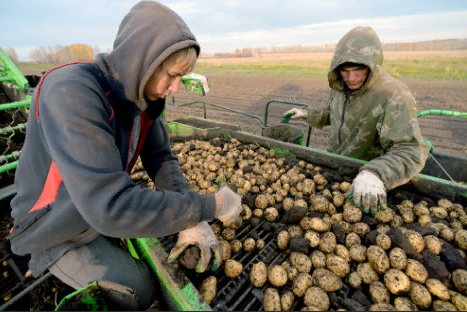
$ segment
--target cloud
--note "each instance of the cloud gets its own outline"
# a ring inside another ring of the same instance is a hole
[[[333,22],[316,23],[284,28],[264,29],[241,32],[232,32],[220,35],[199,35],[198,39],[204,52],[210,53],[224,51],[231,51],[236,48],[259,46],[301,45],[335,43],[346,33],[351,29],[358,26],[371,26],[377,33],[383,42],[402,42],[438,39],[463,38],[467,37],[467,11],[463,12],[455,12],[387,17],[352,19]]]

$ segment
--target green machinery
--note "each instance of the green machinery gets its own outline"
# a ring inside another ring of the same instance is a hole
[[[204,110],[204,118],[187,117],[167,122],[167,130],[172,141],[177,142],[193,139],[209,140],[216,137],[228,137],[235,138],[247,144],[258,144],[267,148],[285,151],[294,157],[308,161],[337,173],[357,173],[359,168],[367,162],[330,153],[325,151],[308,147],[312,130],[309,126],[305,144],[303,131],[290,125],[268,126],[268,109],[271,104],[276,103],[302,107],[308,106],[307,104],[278,100],[271,100],[266,105],[264,118],[205,101],[197,101],[180,105],[179,108],[202,103]],[[252,264],[260,258],[275,256],[273,262],[282,257],[272,249],[272,237],[265,235],[266,247],[253,258],[238,259],[244,261],[245,275],[233,280],[225,280],[219,284],[217,299],[209,306],[203,299],[190,279],[177,273],[177,268],[166,262],[168,253],[175,242],[173,238],[144,238],[128,239],[127,244],[132,255],[147,262],[158,278],[164,301],[168,309],[177,310],[237,310],[260,309],[262,302],[255,292],[245,282]],[[399,188],[403,191],[414,192],[420,195],[435,198],[447,198],[467,206],[467,186],[447,180],[437,168],[436,164],[427,163],[426,169],[405,185]],[[243,131],[240,126],[207,119],[206,110],[208,106],[240,114],[258,121],[263,127],[261,136]],[[98,284],[94,283],[65,297],[57,307],[57,310],[67,309],[67,304],[78,298],[90,310],[107,310],[110,303],[99,297],[102,292]],[[1,73],[3,84],[13,84],[17,90],[23,92],[28,85],[24,78],[4,54],[0,54],[2,69]],[[454,179],[460,180],[467,175],[467,159],[434,153],[444,167],[452,163],[456,164],[448,169]],[[48,273],[40,277],[1,306],[0,310],[12,309],[25,296],[52,276]],[[187,89],[202,95],[209,91],[207,83],[194,76],[181,79]],[[31,99],[24,94],[16,102],[0,105],[0,111],[23,107],[27,109]],[[7,163],[0,167],[0,173],[16,168],[19,154],[6,156]],[[15,194],[14,185],[0,190],[0,203],[7,203]],[[420,116],[435,114],[467,117],[467,113],[459,113],[440,111],[419,112]],[[17,131],[25,129],[18,125],[1,131]],[[245,233],[255,228],[245,230]]]

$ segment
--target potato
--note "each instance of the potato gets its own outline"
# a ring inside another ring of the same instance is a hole
[[[239,218],[234,221],[236,222],[232,222],[230,226],[230,228],[235,230],[240,228],[242,226],[243,220],[242,218]]]
[[[367,223],[359,222],[352,225],[351,230],[352,231],[358,235],[362,237],[369,233],[370,232],[370,228]]]
[[[435,300],[433,303],[433,307],[434,311],[458,311],[454,305],[449,302],[441,300]]]
[[[231,251],[235,252],[236,253],[241,251],[243,246],[242,247],[242,243],[238,240],[234,240],[230,242],[230,247]]]
[[[305,200],[301,199],[299,199],[294,202],[294,206],[298,206],[308,208],[308,206]]]
[[[442,300],[450,300],[450,296],[449,291],[445,285],[440,281],[437,279],[432,278],[426,280],[426,286],[430,293],[439,298]]]
[[[344,206],[343,217],[345,221],[351,223],[355,223],[360,221],[362,217],[362,211],[358,208],[357,208],[353,205],[350,204],[350,202],[347,202]]]
[[[230,228],[226,228],[222,231],[222,235],[225,240],[230,241],[234,239],[235,237],[235,230]]]
[[[211,227],[211,228],[215,235],[216,234],[220,234],[221,232],[221,228],[220,226],[216,224],[212,224]]]
[[[331,272],[323,268],[318,268],[320,269],[315,269],[315,270],[312,275],[312,279],[313,285],[317,286],[326,292],[333,292],[338,290],[341,289],[343,284],[341,279],[338,276]]]
[[[385,234],[392,229],[391,228],[389,225],[385,224],[378,224],[376,230],[378,233],[379,234]],[[406,230],[405,228],[401,228],[401,230]]]
[[[224,271],[227,277],[232,278],[234,278],[240,275],[243,269],[243,265],[240,262],[233,260],[230,259],[226,261]]]
[[[418,223],[422,225],[423,226],[427,225],[427,224],[432,222],[432,220],[430,216],[421,216],[418,221]]]
[[[337,191],[336,191],[332,193],[333,201],[333,203],[335,207],[339,207],[343,206],[344,202],[345,202],[345,198],[343,194]]]
[[[426,248],[432,253],[436,255],[439,255],[440,252],[442,247],[442,243],[436,236],[432,235],[428,235],[424,237],[424,240]]]
[[[260,239],[256,241],[256,249],[261,250],[263,247],[264,249],[265,243],[265,241],[261,239]]]
[[[381,282],[377,281],[379,282],[374,282],[370,284],[369,291],[373,302],[378,303],[389,303],[390,299],[390,296],[388,291],[384,285]]]
[[[243,220],[246,221],[250,219],[251,219],[252,215],[252,211],[248,205],[244,204],[242,206],[243,210],[241,214]]]
[[[350,263],[351,262],[351,258],[349,250],[343,245],[340,245],[338,244],[335,251],[336,255],[344,259],[348,262]]]
[[[351,233],[347,235],[345,241],[345,246],[350,250],[353,245],[361,245],[361,240],[359,236],[355,233]]]
[[[285,198],[283,201],[283,208],[286,212],[287,211],[294,207],[295,205],[295,203],[293,199],[289,198]]]
[[[448,216],[448,212],[444,209],[440,207],[434,207],[430,208],[431,213],[435,216],[439,218],[444,219]]]
[[[418,311],[418,309],[416,305],[406,297],[398,297],[394,300],[394,304],[396,311]]]
[[[369,262],[364,262],[366,263],[362,263],[357,266],[357,271],[360,276],[361,276],[362,280],[365,284],[370,284],[374,282],[379,280],[379,276],[378,275]]]
[[[321,289],[317,287],[309,287],[305,293],[305,295],[304,302],[306,306],[313,306],[317,307],[322,311],[326,311],[328,310],[330,305],[330,301],[328,296],[326,292],[325,292]]]
[[[288,227],[288,231],[289,233],[291,238],[295,237],[296,236],[303,236],[304,233],[303,232],[302,228],[298,225],[292,225]]]
[[[326,268],[335,274],[340,277],[344,277],[348,275],[350,271],[350,267],[347,261],[347,260],[344,259],[338,256],[329,256],[326,261]]]
[[[292,292],[290,291],[286,291],[281,297],[281,307],[282,311],[289,311],[292,309],[294,302],[294,296]]]
[[[318,233],[312,230],[309,230],[305,232],[304,238],[310,240],[310,247],[313,248],[317,247],[318,246],[320,241],[320,237]]]
[[[402,226],[404,221],[403,220],[401,216],[397,215],[396,214],[391,222],[391,227],[393,228],[397,228]]]
[[[391,267],[395,268],[396,269],[403,270],[406,268],[407,262],[407,258],[406,254],[402,249],[397,247],[392,249],[389,255],[389,258]]]
[[[335,234],[331,232],[326,232],[322,237],[319,244],[319,249],[323,252],[328,253],[333,253],[337,245],[337,242]]]
[[[385,234],[379,234],[376,238],[376,242],[378,246],[382,248],[383,250],[387,250],[390,249],[391,245],[391,239]]]
[[[222,247],[223,253],[223,260],[224,262],[231,258],[231,247],[229,243],[230,242],[224,241],[226,240],[222,240],[220,241],[219,241]]]
[[[384,211],[379,209],[378,210],[375,215],[375,219],[381,223],[389,223],[393,220],[395,215],[394,211],[390,208],[388,208]]]
[[[286,231],[282,231],[278,234],[277,241],[277,242],[279,249],[283,250],[287,249],[289,243],[291,238],[289,233]]]
[[[467,231],[465,230],[460,230],[456,233],[455,238],[455,240],[458,246],[463,250],[467,250]]]
[[[251,251],[255,250],[256,244],[256,243],[253,238],[247,238],[243,243],[243,249],[247,252],[251,252]]]
[[[451,301],[459,311],[467,311],[467,297],[457,293],[453,294],[451,292]]]
[[[279,287],[285,285],[287,282],[287,273],[280,265],[276,265],[268,269],[268,280],[275,286]]]
[[[385,285],[389,291],[393,294],[398,295],[406,295],[410,289],[410,280],[407,276],[406,274],[399,270],[395,269],[390,269],[385,273],[384,277],[384,281]]]
[[[199,294],[203,297],[207,304],[210,304],[211,302],[215,297],[217,290],[217,280],[215,276],[208,276],[202,283],[199,289]]]
[[[295,268],[301,273],[309,273],[311,269],[312,265],[312,262],[309,257],[304,254],[296,252],[292,252],[290,256],[291,266]]]
[[[320,195],[316,195],[311,201],[312,207],[314,211],[323,212],[327,212],[329,206],[329,202],[328,201],[324,196]]]
[[[326,258],[325,254],[318,250],[314,250],[316,251],[313,251],[311,258],[314,268],[324,268],[326,265]]]
[[[262,262],[258,262],[253,265],[251,270],[250,277],[251,284],[256,287],[260,288],[266,283],[267,279],[267,269],[266,265]]]
[[[357,262],[362,262],[366,261],[367,257],[367,249],[365,246],[361,245],[353,245],[350,249],[350,255],[351,259]]]
[[[451,279],[455,286],[459,291],[460,292],[465,294],[467,291],[467,272],[466,270],[458,269],[452,273],[452,275]]]
[[[388,257],[384,250],[378,246],[375,245],[371,245],[367,250],[367,257],[369,261],[372,266],[379,274],[383,274],[388,270],[390,266]]]
[[[392,305],[387,303],[376,303],[378,304],[374,304],[370,307],[369,311],[396,311]]]
[[[289,260],[285,261],[280,265],[286,270],[289,268],[291,268],[290,262],[290,258]]]
[[[412,230],[407,230],[406,234],[404,235],[407,237],[411,244],[414,249],[418,252],[422,252],[425,246],[425,245],[423,237],[418,233]]]
[[[407,265],[405,269],[406,274],[413,280],[419,283],[424,284],[426,280],[428,277],[428,273],[424,266],[419,262],[415,260],[411,259],[407,259]]]
[[[293,281],[297,275],[299,273],[297,269],[293,267],[290,267],[286,269],[287,275],[288,280]]]
[[[331,216],[331,223],[334,224],[341,224],[339,223],[343,221],[343,218],[342,213],[337,213]]]
[[[268,198],[263,194],[259,195],[258,195],[255,200],[255,206],[260,209],[263,209],[267,208],[268,204]]]
[[[331,222],[320,218],[314,218],[304,217],[300,223],[300,226],[305,230],[313,229],[314,230],[318,232],[326,232],[330,230],[331,228]],[[305,224],[304,219],[308,220]]]
[[[312,284],[312,278],[309,274],[305,273],[299,273],[293,281],[293,288],[292,288],[294,295],[298,297],[302,297],[304,296],[306,291]]]
[[[264,212],[265,219],[271,222],[275,221],[278,218],[279,214],[279,213],[276,208],[270,207],[271,208],[267,208]]]
[[[427,309],[431,306],[432,300],[432,298],[429,291],[422,285],[416,282],[412,282],[411,285],[409,293],[409,297],[411,298],[412,302],[423,309]]]
[[[279,294],[277,290],[273,288],[267,288],[265,292],[263,300],[263,303],[264,311],[281,311],[281,302]]]
[[[254,209],[253,211],[253,215],[258,218],[261,218],[262,217],[264,213],[263,209]]]
[[[354,288],[360,288],[360,287],[362,283],[362,279],[358,273],[356,272],[352,272],[349,277],[349,281],[350,285]]]

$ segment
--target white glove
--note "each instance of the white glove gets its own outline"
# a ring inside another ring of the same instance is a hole
[[[202,222],[194,227],[183,231],[179,233],[179,237],[175,247],[173,247],[168,258],[168,262],[170,263],[177,259],[184,250],[191,245],[195,245],[200,248],[201,253],[198,264],[196,268],[196,272],[201,273],[205,271],[211,259],[211,250],[214,252],[215,260],[211,271],[216,271],[219,267],[223,259],[223,250],[212,229],[207,222]]]
[[[358,174],[354,180],[350,191],[349,198],[353,197],[354,201],[356,207],[360,207],[363,202],[363,212],[367,213],[370,212],[375,215],[378,209],[385,211],[387,207],[386,191],[383,183],[376,175],[371,172],[367,170],[363,170]]]
[[[233,222],[237,223],[241,222],[240,213],[244,210],[241,206],[241,197],[230,189],[227,185],[223,185],[217,194],[223,198],[223,206],[221,211],[218,217],[219,220],[223,223],[224,227],[229,227]]]
[[[288,115],[292,115],[291,118],[294,119],[305,119],[307,116],[308,115],[307,110],[303,109],[294,108],[290,110],[284,113],[283,112],[283,117],[287,116]]]

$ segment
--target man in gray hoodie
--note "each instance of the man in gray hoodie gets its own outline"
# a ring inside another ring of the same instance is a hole
[[[171,152],[170,141],[160,116],[165,106],[165,97],[171,92],[178,92],[180,77],[192,69],[200,51],[197,41],[185,23],[175,12],[157,2],[143,1],[134,6],[121,22],[112,53],[98,55],[95,62],[74,63],[53,69],[43,76],[33,96],[24,149],[15,178],[17,194],[11,203],[14,226],[11,230],[12,251],[19,255],[31,255],[29,266],[35,277],[47,270],[72,287],[79,288],[94,280],[105,280],[135,289],[142,309],[148,308],[157,295],[155,278],[146,264],[111,244],[107,237],[123,238],[134,237],[160,237],[179,232],[179,241],[170,256],[172,261],[190,244],[199,245],[202,255],[197,271],[202,273],[207,267],[213,250],[215,255],[214,270],[218,267],[222,259],[222,248],[207,222],[217,218],[227,226],[238,218],[242,208],[240,197],[225,186],[216,194],[200,195],[190,189],[179,168],[178,158]],[[128,175],[139,155],[154,184],[162,191],[155,192],[135,186]]]

